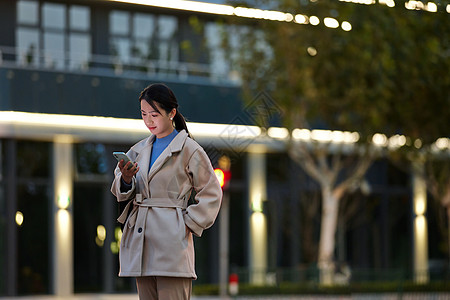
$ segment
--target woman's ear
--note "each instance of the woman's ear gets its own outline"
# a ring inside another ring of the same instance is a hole
[[[173,119],[175,116],[177,112],[176,108],[173,108],[169,114],[170,119]]]

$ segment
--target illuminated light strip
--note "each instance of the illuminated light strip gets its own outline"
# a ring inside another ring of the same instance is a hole
[[[406,8],[410,10],[424,10],[430,12],[437,12],[437,5],[433,2],[429,2],[425,4],[423,2],[419,1],[407,1],[409,2],[405,2],[405,8]]]
[[[121,0],[110,0],[110,1],[127,3],[159,7],[164,8],[183,10],[205,13],[225,15],[234,15],[234,7],[228,5],[216,4],[194,1],[170,0],[163,0],[165,1],[157,0],[127,0],[129,1]]]
[[[300,14],[293,16],[292,14],[278,11],[266,10],[242,7],[235,7],[227,5],[201,2],[196,1],[170,0],[160,1],[162,0],[107,0],[109,1],[133,4],[152,6],[156,7],[190,11],[195,12],[225,15],[249,18],[270,20],[274,21],[291,22],[302,24],[308,24],[317,25],[321,22],[316,16],[308,17]]]
[[[116,130],[115,131],[148,130],[141,120],[129,119],[122,119],[103,117],[72,115],[51,114],[33,113],[9,111],[0,111],[0,124],[5,123],[13,125],[44,126],[64,128],[83,129]]]
[[[425,1],[421,1],[411,0],[407,2],[405,2],[405,8],[409,10],[422,10],[430,12],[437,12],[438,8],[438,5],[434,2],[429,2],[425,3]],[[341,2],[348,2],[352,3],[369,5],[376,4],[376,0],[338,0]],[[378,3],[381,4],[385,5],[389,7],[395,7],[395,1],[393,0],[379,0]],[[450,4],[447,4],[446,8],[446,12],[450,14]]]
[[[289,13],[285,13],[277,11],[273,11],[257,9],[251,8],[237,7],[235,8],[234,9],[234,14],[239,17],[245,17],[250,18],[263,19],[277,21],[281,21],[290,22],[294,20],[294,16],[293,15]]]
[[[341,2],[347,2],[359,4],[371,5],[376,3],[376,1],[374,0],[338,0]]]
[[[231,124],[214,124],[198,123],[188,122],[188,127],[190,132],[195,136],[201,137],[202,136],[219,137],[225,141],[230,139],[239,138],[256,138],[260,136],[262,132],[260,128],[256,126],[239,125]]]
[[[313,140],[319,142],[327,143],[331,143],[342,144],[340,143],[348,144],[352,144],[358,142],[360,138],[360,136],[358,132],[324,130],[313,130],[311,131],[307,129],[294,129],[292,133],[293,139],[298,140],[309,141]]]
[[[0,133],[1,131],[1,125],[26,126],[37,127],[35,126],[52,127],[59,129],[75,129],[96,130],[118,132],[128,132],[148,134],[149,132],[144,123],[141,119],[133,119],[89,116],[50,114],[34,113],[10,111],[0,111]],[[255,138],[261,135],[261,129],[256,126],[252,126],[228,124],[220,124],[198,123],[188,122],[187,124],[190,132],[195,136],[202,137],[219,137],[225,140],[233,138]]]
[[[7,129],[7,126],[29,126],[34,128],[43,127],[54,128],[58,130],[65,129],[79,129],[119,133],[136,133],[148,135],[149,131],[141,119],[134,119],[88,116],[34,113],[10,111],[0,111],[0,135],[5,132],[3,126]],[[202,123],[188,122],[187,125],[194,137],[217,138],[225,142],[231,142],[235,139],[249,139],[264,138],[264,135],[260,127],[247,125],[225,124]],[[346,144],[352,144],[359,141],[360,137],[358,132],[323,130],[293,129],[292,136],[293,140],[314,141],[327,143]],[[372,138],[373,144],[381,147],[398,148],[406,145],[406,137],[402,135],[395,135],[389,138],[385,134],[375,133]],[[289,139],[289,133],[286,128],[272,127],[268,131],[268,137],[280,140]],[[436,140],[432,145],[432,150],[439,151],[450,151],[450,138],[443,137]],[[414,142],[417,149],[423,145],[419,139]],[[72,134],[69,132],[65,134],[69,137]],[[57,133],[54,135],[58,136],[61,134]]]

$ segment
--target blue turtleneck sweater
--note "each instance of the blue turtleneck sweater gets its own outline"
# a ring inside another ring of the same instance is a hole
[[[149,169],[150,170],[153,164],[178,133],[178,131],[174,129],[171,134],[165,137],[161,138],[156,138],[154,142],[152,147],[152,151],[150,160]],[[122,178],[121,183],[121,192],[126,192],[130,190],[132,186],[133,185],[125,183]]]
[[[171,134],[165,137],[161,138],[156,138],[153,144],[150,162],[149,169],[150,170],[152,166],[157,159],[175,137],[178,133],[178,131],[174,129]]]

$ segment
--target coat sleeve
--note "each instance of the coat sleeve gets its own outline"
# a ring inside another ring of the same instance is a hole
[[[112,184],[111,189],[112,194],[116,197],[118,202],[126,201],[134,198],[136,193],[136,181],[135,177],[132,178],[132,182],[131,187],[128,191],[124,192],[121,191],[121,175],[122,175],[118,166],[117,166],[114,172],[114,179]]]
[[[206,153],[200,148],[195,151],[189,160],[187,172],[191,175],[193,187],[196,193],[195,198],[195,202],[187,207],[184,216],[185,223],[194,234],[201,237],[203,230],[204,230],[212,226],[218,214],[221,205],[222,197],[222,190]]]

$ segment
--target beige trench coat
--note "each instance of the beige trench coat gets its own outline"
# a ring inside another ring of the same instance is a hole
[[[162,276],[183,277],[196,279],[194,255],[193,234],[201,237],[203,230],[213,225],[220,208],[222,197],[222,191],[207,155],[201,147],[182,129],[157,159],[149,171],[149,164],[154,136],[150,136],[131,147],[127,154],[134,161],[138,163],[140,170],[132,180],[132,188],[126,193],[121,192],[121,173],[119,167],[115,168],[115,178],[112,184],[111,190],[119,202],[132,199],[118,220],[125,223],[119,251],[120,267],[119,276]],[[195,202],[188,206],[189,196],[193,187],[196,191]],[[127,219],[127,213],[130,208],[131,213]]]

